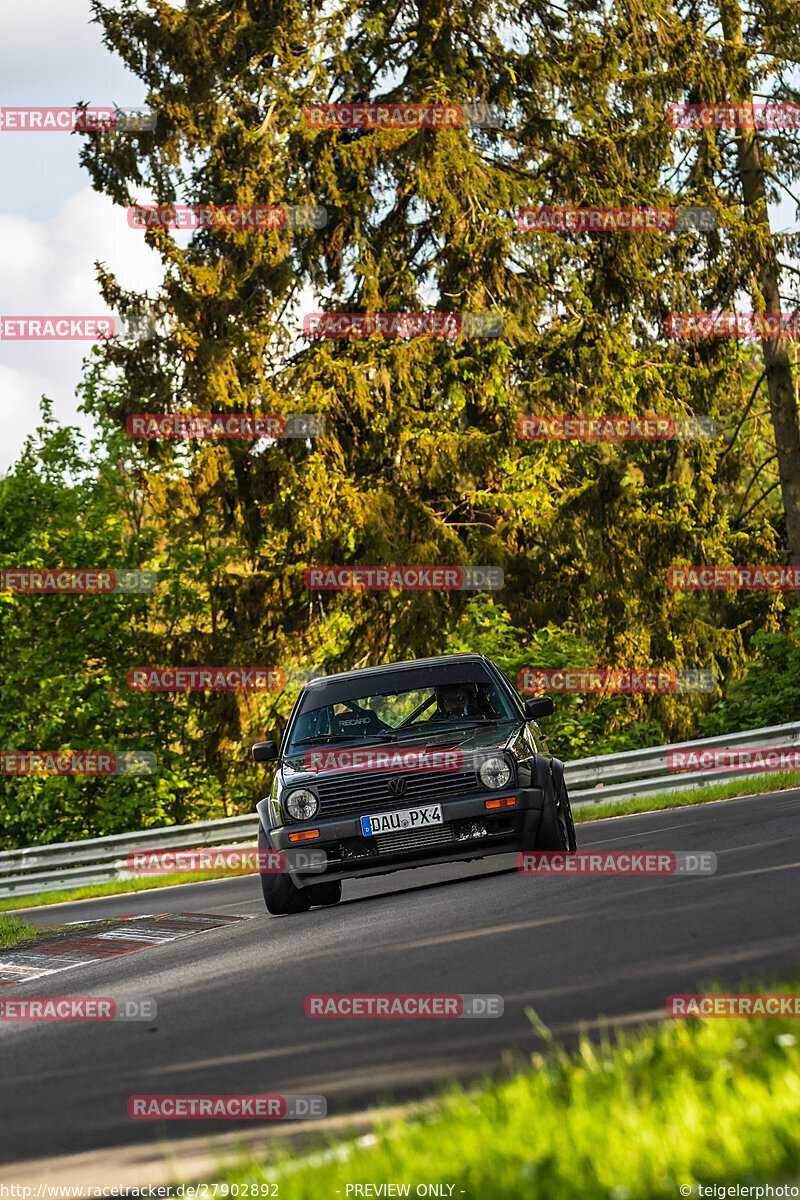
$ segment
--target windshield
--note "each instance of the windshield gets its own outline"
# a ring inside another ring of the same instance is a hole
[[[473,670],[471,679],[437,682],[435,672],[426,671],[424,683],[419,679],[404,686],[391,687],[391,676],[378,676],[361,684],[361,694],[354,696],[352,685],[342,689],[347,698],[309,694],[309,707],[300,712],[285,750],[289,754],[314,743],[337,742],[395,741],[406,736],[419,736],[420,732],[436,733],[489,722],[508,721],[517,717],[508,698],[487,672]]]

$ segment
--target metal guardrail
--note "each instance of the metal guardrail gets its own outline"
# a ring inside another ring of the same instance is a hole
[[[767,727],[708,738],[583,759],[567,764],[565,774],[572,805],[629,798],[661,792],[669,792],[724,782],[763,773],[719,768],[677,774],[667,768],[667,752],[695,750],[777,748],[800,747],[800,721],[777,726]]]
[[[127,853],[135,849],[189,849],[219,845],[256,845],[258,816],[253,813],[246,815],[71,842],[53,844],[0,852],[0,897],[75,888],[112,881],[137,878],[127,867]]]
[[[253,814],[64,843],[0,852],[0,897],[75,888],[98,883],[136,878],[127,868],[127,851],[134,849],[193,849],[208,846],[256,844],[258,816]],[[733,769],[693,771],[678,775],[667,769],[667,752],[696,750],[800,747],[800,721],[710,738],[576,760],[566,765],[566,779],[572,804],[577,806],[703,786],[763,773],[749,773]]]

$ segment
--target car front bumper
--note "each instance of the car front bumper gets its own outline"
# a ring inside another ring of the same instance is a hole
[[[323,871],[289,870],[290,877],[299,886],[378,874],[443,862],[469,860],[532,846],[542,817],[544,794],[542,788],[525,788],[513,791],[487,792],[465,798],[429,799],[428,804],[438,803],[442,810],[443,824],[404,833],[365,836],[361,829],[361,814],[313,820],[299,824],[265,827],[270,847],[275,850],[289,851],[325,852],[327,862]],[[514,806],[487,809],[485,802],[514,795]],[[292,842],[289,837],[312,829],[319,829],[320,837]]]

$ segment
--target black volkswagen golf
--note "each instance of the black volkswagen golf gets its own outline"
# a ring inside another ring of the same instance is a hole
[[[340,901],[342,880],[449,861],[465,861],[511,851],[576,850],[575,829],[564,779],[564,764],[550,754],[536,720],[554,712],[549,696],[523,702],[503,672],[489,659],[479,654],[460,654],[366,668],[313,680],[304,687],[292,711],[280,750],[274,742],[255,743],[252,754],[257,762],[277,762],[271,795],[258,803],[260,850],[287,852],[288,870],[261,874],[265,903],[270,914],[289,914]]]

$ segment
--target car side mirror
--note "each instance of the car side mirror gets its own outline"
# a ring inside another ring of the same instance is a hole
[[[255,762],[264,763],[276,761],[278,757],[278,746],[276,742],[272,741],[264,741],[253,744],[252,753]]]
[[[524,703],[524,709],[527,716],[531,719],[536,720],[553,714],[554,710],[554,702],[550,696],[545,696],[527,699]]]

